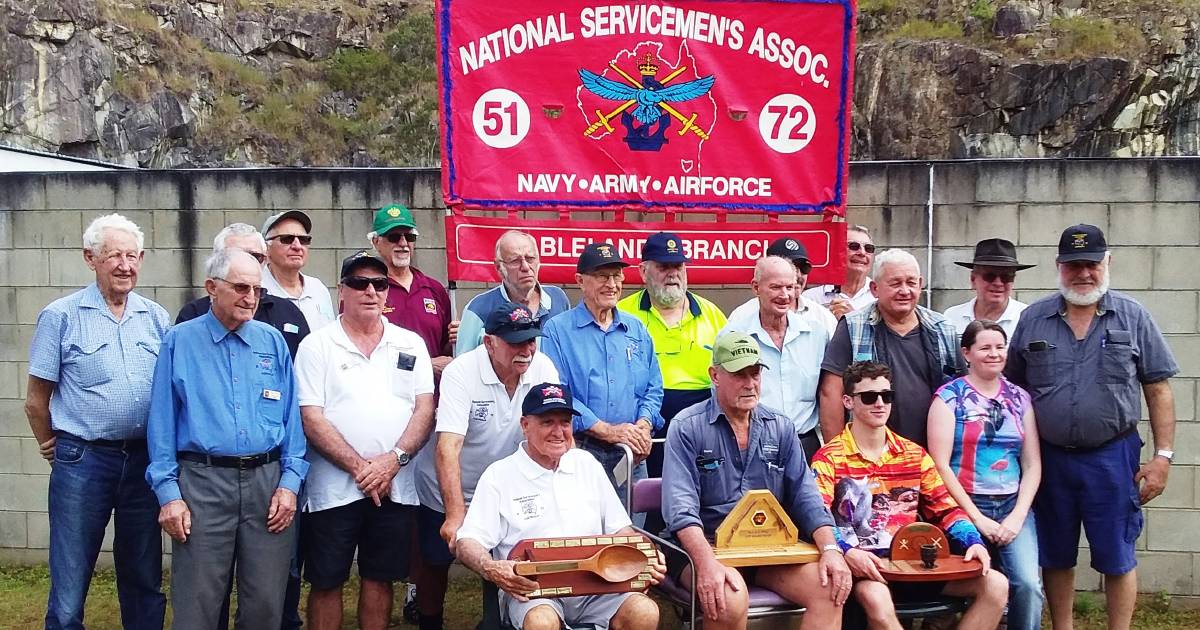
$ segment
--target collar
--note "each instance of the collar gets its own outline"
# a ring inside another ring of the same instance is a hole
[[[1067,303],[1064,297],[1060,293],[1058,297],[1058,308],[1050,313],[1046,314],[1046,318],[1050,318],[1056,315],[1060,317],[1065,317],[1067,313]],[[1096,316],[1102,316],[1106,315],[1109,309],[1107,304],[1110,293],[1106,291],[1100,298],[1097,304]]]
[[[549,312],[552,308],[552,298],[549,292],[545,291],[539,281],[535,286],[535,290],[540,294],[538,314]],[[504,300],[511,303],[515,303],[510,297],[503,282],[497,287]]]
[[[706,413],[705,417],[708,424],[713,425],[719,420],[724,420],[728,425],[728,420],[725,413],[721,409],[716,400],[715,394],[708,399]],[[754,424],[755,420],[762,421],[771,421],[776,420],[776,415],[760,403],[750,413],[750,424]]]
[[[522,440],[516,452],[516,461],[518,470],[529,480],[534,480],[544,475],[557,473],[574,474],[576,466],[573,455],[574,449],[570,449],[560,458],[558,468],[554,470],[546,469],[531,458],[526,450],[528,440]]]
[[[439,284],[414,266],[409,267],[413,277],[408,292],[412,293],[421,288],[431,287]],[[390,286],[403,289],[403,286],[396,283],[389,274],[387,277]]]
[[[93,282],[83,289],[79,304],[80,308],[89,308],[102,310],[111,314],[107,304],[104,298],[100,292],[96,282]],[[145,312],[149,311],[148,304],[136,292],[132,291],[126,296],[126,312],[132,311],[137,312]]]
[[[901,454],[904,449],[898,437],[890,428],[885,426],[885,445],[884,454],[893,456]],[[847,455],[857,455],[862,458],[866,459],[857,444],[850,429],[850,423],[847,423],[839,437],[843,441]]]
[[[589,325],[596,325],[597,329],[600,329],[585,302],[581,300],[571,311],[572,322],[576,328],[583,328]],[[614,306],[613,311],[613,321],[614,325],[627,331],[628,327],[622,317],[622,312]]]
[[[410,349],[412,345],[404,342],[400,328],[391,324],[385,317],[381,316],[380,319],[384,326],[382,335],[376,349],[387,346],[403,349]],[[336,326],[331,338],[334,343],[346,351],[362,356],[361,350],[351,341],[342,324],[344,314],[339,314],[336,320]]]
[[[701,314],[701,308],[699,302],[690,290],[684,293],[688,301],[689,310],[693,317],[699,317]],[[640,297],[638,301],[638,306],[639,310],[649,312],[652,307],[651,301],[649,297],[648,290],[644,289],[640,290]]]
[[[284,295],[288,295],[290,299],[298,300],[309,297],[312,297],[313,293],[311,289],[314,285],[313,278],[301,272],[299,274],[302,286],[302,290],[301,295],[297,298],[290,298],[290,296],[274,276],[268,264],[264,263],[262,266],[262,280],[264,287],[267,287],[269,291],[273,289]]]
[[[1015,313],[1016,305],[1016,300],[1010,295],[1005,309],[997,323],[1016,321],[1019,316]],[[965,311],[961,317],[967,317],[969,322],[974,320],[974,308],[977,302],[978,297],[974,297],[965,304]]]
[[[244,323],[236,329],[231,331],[225,328],[223,324],[215,317],[211,308],[201,317],[203,324],[209,332],[213,343],[219,343],[231,334],[236,336],[244,342],[248,343],[245,332],[247,328],[247,323]]]
[[[494,367],[491,362],[490,357],[485,346],[481,343],[478,347],[471,351],[480,353],[476,358],[478,362],[480,379],[483,384],[488,385],[503,385],[495,371]],[[518,390],[523,385],[531,384],[531,380],[532,364],[531,368],[521,375],[518,382]],[[535,351],[534,358],[535,360],[540,351]]]
[[[796,339],[803,333],[811,333],[813,329],[811,324],[797,312],[789,309],[786,316],[787,320],[787,327],[784,338],[784,346]],[[748,324],[745,332],[757,338],[760,342],[773,348],[775,347],[768,332],[764,329],[761,323],[761,313],[756,312],[755,316]]]

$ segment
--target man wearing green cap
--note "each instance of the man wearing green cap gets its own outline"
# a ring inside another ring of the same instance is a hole
[[[388,267],[389,290],[383,314],[391,323],[416,333],[424,340],[433,363],[435,375],[439,375],[452,358],[453,347],[449,332],[452,316],[449,294],[442,284],[423,273],[412,264],[419,234],[411,211],[402,204],[391,204],[378,209],[375,213],[372,230],[368,236],[379,256]]]
[[[662,486],[663,514],[668,516],[668,530],[689,553],[691,564],[679,554],[668,554],[668,573],[682,584],[690,584],[694,571],[697,599],[705,615],[704,628],[744,628],[749,603],[747,581],[806,607],[801,629],[840,627],[843,605],[852,587],[851,573],[835,540],[832,518],[816,486],[790,419],[760,404],[760,345],[751,335],[729,331],[716,339],[709,373],[714,387],[714,397],[679,412],[668,431]],[[779,500],[805,540],[815,543],[821,550],[819,562],[800,565],[761,566],[745,573],[719,563],[711,549],[716,530],[746,491],[766,488]]]

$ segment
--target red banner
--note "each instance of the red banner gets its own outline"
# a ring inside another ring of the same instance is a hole
[[[602,4],[584,0],[439,0],[438,13],[444,195],[449,206],[520,208],[585,208],[626,207],[662,210],[700,208],[748,211],[844,212],[850,121],[855,12],[853,0],[691,0]]]
[[[532,235],[537,243],[541,261],[539,276],[544,283],[573,284],[577,258],[587,244],[596,241],[613,243],[625,261],[633,265],[626,270],[626,282],[641,283],[636,263],[640,262],[642,245],[648,236],[658,231],[668,231],[680,237],[686,255],[692,260],[688,265],[688,283],[698,285],[749,283],[756,260],[764,255],[769,243],[788,235],[803,242],[813,266],[809,284],[838,284],[843,281],[846,252],[846,223],[833,221],[752,223],[726,222],[690,223],[647,223],[616,221],[578,221],[477,217],[456,213],[446,218],[446,243],[449,280],[497,282],[499,278],[494,266],[495,244],[500,235],[511,229],[520,229]]]

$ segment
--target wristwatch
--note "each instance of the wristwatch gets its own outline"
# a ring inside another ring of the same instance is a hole
[[[402,468],[410,462],[411,458],[409,454],[399,447],[394,447],[391,452],[395,454],[398,464]]]
[[[1155,453],[1156,456],[1160,456],[1166,459],[1169,463],[1173,463],[1174,456],[1175,454],[1173,450],[1162,449],[1158,449]]]
[[[840,555],[844,555],[842,550],[840,546],[836,544],[827,544],[822,546],[820,550],[822,554],[829,551],[835,552]]]

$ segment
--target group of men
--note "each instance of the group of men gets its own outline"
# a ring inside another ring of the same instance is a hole
[[[1108,290],[1108,251],[1102,232],[1091,226],[1068,227],[1059,248],[1059,294],[1025,308],[1011,296],[1018,263],[1011,242],[983,240],[969,263],[976,298],[941,315],[917,304],[924,281],[913,255],[895,248],[879,255],[866,227],[850,226],[844,284],[806,287],[812,263],[799,239],[780,237],[755,264],[750,299],[726,315],[688,287],[686,245],[677,235],[658,232],[644,242],[639,272],[646,287],[622,299],[626,263],[608,243],[590,243],[576,262],[580,303],[538,280],[539,254],[532,236],[508,231],[496,241],[495,266],[502,283],[472,299],[455,322],[445,287],[412,265],[419,230],[409,209],[391,204],[376,211],[367,249],[342,261],[336,309],[322,280],[302,273],[314,235],[310,218],[297,209],[269,216],[261,229],[234,223],[218,233],[205,268],[205,297],[183,307],[172,327],[163,308],[133,291],[144,254],[140,228],[117,214],[98,218],[85,230],[83,256],[97,281],[42,310],[31,350],[27,414],[50,471],[51,581],[46,628],[81,628],[84,599],[106,525],[116,511],[114,551],[123,624],[133,629],[162,627],[160,527],[172,537],[172,601],[176,628],[224,628],[231,585],[237,582],[239,628],[298,627],[299,576],[310,582],[307,622],[316,629],[341,627],[343,588],[356,556],[361,585],[357,614],[362,628],[387,627],[396,580],[414,580],[420,628],[440,628],[449,567],[455,558],[484,577],[486,617],[533,629],[578,622],[643,629],[657,625],[657,606],[643,596],[527,600],[536,583],[515,574],[506,554],[521,538],[630,532],[633,523],[675,538],[692,558],[651,562],[653,581],[695,573],[702,612],[715,627],[744,627],[748,581],[806,606],[805,628],[835,624],[852,592],[876,627],[893,627],[892,595],[878,579],[876,549],[840,534],[830,512],[839,478],[888,460],[921,487],[913,513],[940,522],[965,554],[989,561],[978,534],[940,485],[922,448],[932,392],[962,371],[957,334],[973,319],[995,319],[1013,335],[1012,379],[1030,388],[1041,427],[1065,480],[1049,495],[1057,507],[1057,554],[1042,560],[1055,626],[1068,627],[1075,559],[1060,539],[1098,528],[1106,506],[1064,485],[1136,432],[1139,386],[1145,390],[1158,456],[1124,481],[1114,477],[1093,496],[1142,492],[1128,510],[1128,557],[1096,567],[1109,576],[1110,615],[1132,614],[1133,544],[1141,523],[1137,506],[1162,492],[1171,456],[1174,414],[1168,380],[1176,366],[1150,315],[1132,299]],[[820,562],[741,573],[717,564],[709,545],[721,520],[747,489],[770,488],[821,555]],[[994,572],[946,589],[975,599],[963,622],[980,629],[998,621],[1006,595],[1004,577]],[[627,517],[617,491],[646,476],[664,478],[662,513]],[[627,448],[633,456],[631,479],[622,460]]]

